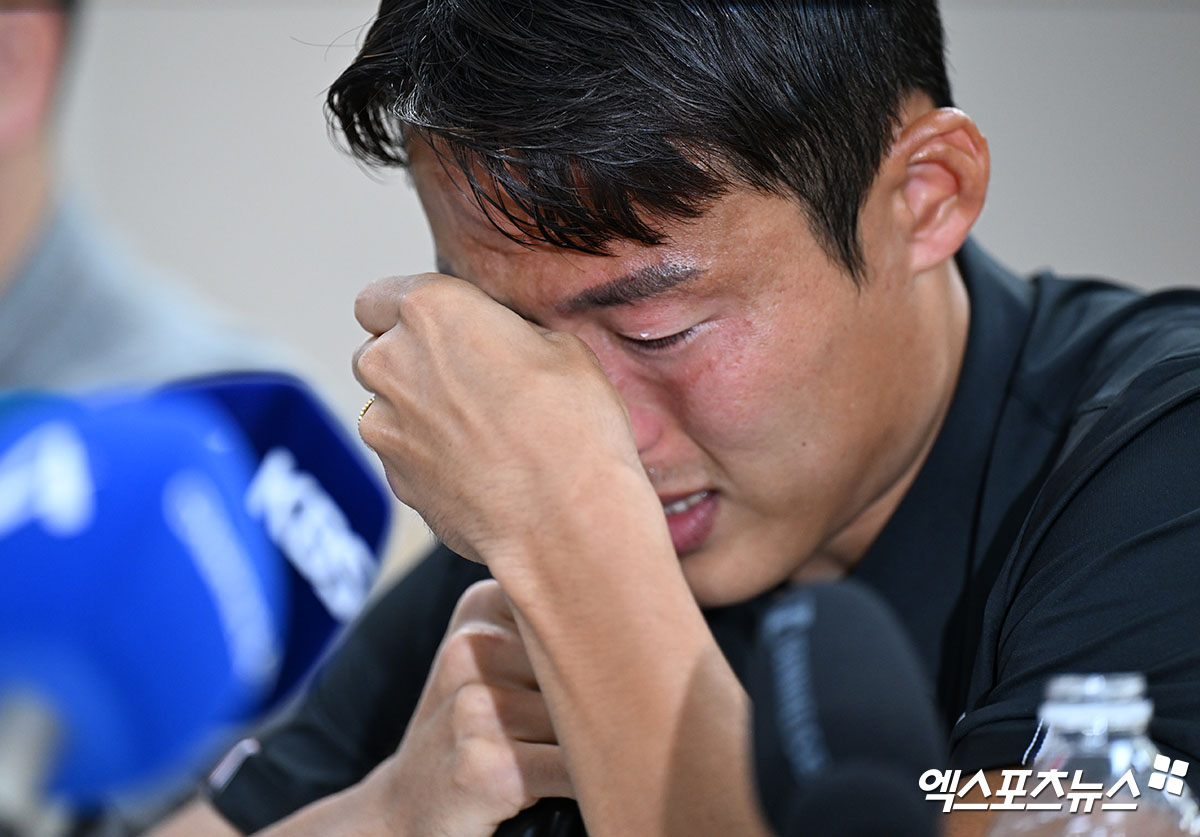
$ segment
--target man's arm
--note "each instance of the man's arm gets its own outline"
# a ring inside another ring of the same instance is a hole
[[[217,812],[206,799],[197,798],[178,811],[171,817],[150,831],[146,837],[240,837],[241,833],[228,824]]]
[[[626,479],[630,490],[606,492],[580,508],[580,518],[596,523],[578,538],[551,525],[538,544],[572,558],[570,562],[555,560],[557,556],[529,554],[494,560],[490,566],[513,602],[515,613],[577,788],[580,805],[591,835],[650,834],[765,834],[752,784],[748,698],[718,647],[684,579],[661,517],[628,513],[630,509],[658,508],[653,492],[634,475],[615,475],[606,484],[616,486]]]
[[[386,800],[381,798],[377,784],[369,778],[361,783],[306,807],[265,831],[257,832],[265,837],[327,837],[334,834],[343,837],[361,837],[396,833],[388,830],[385,820]],[[229,824],[206,799],[197,798],[146,835],[146,837],[241,837],[242,833]]]
[[[335,834],[356,835],[490,837],[499,825],[542,797],[572,797],[572,789],[546,709],[505,597],[495,580],[477,582],[461,596],[415,711],[396,752],[385,759],[360,782],[306,806],[261,832],[276,837]],[[222,837],[237,833],[208,803],[198,800],[155,832],[160,837],[203,835]],[[374,663],[385,667],[389,661],[380,658]]]
[[[1037,710],[1049,676],[1055,673],[1142,671],[1155,709],[1148,733],[1160,749],[1178,758],[1192,759],[1200,749],[1200,651],[1193,639],[1200,627],[1200,564],[1194,559],[1200,539],[1200,433],[1200,398],[1196,390],[1198,359],[1182,357],[1149,372],[1129,386],[1047,484],[1045,495],[1051,503],[1031,520],[1032,539],[1021,560],[1000,577],[988,607],[1004,614],[995,648],[980,648],[985,671],[995,671],[995,680],[985,683],[987,701],[967,712],[954,728],[952,746],[962,761],[1019,761],[1035,736]],[[982,833],[993,814],[987,811],[955,811],[946,816],[947,835]],[[987,773],[991,788],[1001,783],[1000,770]],[[986,802],[975,788],[972,802]]]
[[[359,427],[365,441],[380,455],[390,484],[400,500],[419,510],[442,540],[462,555],[487,564],[513,602],[516,619],[563,750],[590,834],[753,834],[763,829],[754,800],[748,746],[748,700],[715,642],[683,577],[657,496],[642,468],[625,407],[590,351],[574,337],[539,330],[463,281],[429,275],[382,280],[359,295],[355,314],[371,335],[356,356],[355,373],[376,398]]]

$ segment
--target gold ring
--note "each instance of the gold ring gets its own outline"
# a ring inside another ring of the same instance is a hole
[[[360,426],[364,416],[375,400],[376,395],[372,394],[370,398],[359,412],[357,423]]]

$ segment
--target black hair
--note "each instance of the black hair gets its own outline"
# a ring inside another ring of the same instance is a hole
[[[428,141],[444,161],[465,173],[474,198],[489,218],[504,217],[520,232],[514,238],[599,254],[614,238],[659,244],[664,237],[655,220],[693,218],[734,184],[797,198],[825,251],[859,279],[864,265],[857,231],[859,211],[893,137],[905,96],[923,90],[938,107],[952,104],[937,0],[740,0],[383,0],[359,54],[330,88],[326,104],[332,130],[339,129],[352,155],[370,165],[407,165],[406,142]]]

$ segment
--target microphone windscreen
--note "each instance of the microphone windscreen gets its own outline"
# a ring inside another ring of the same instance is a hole
[[[844,769],[877,770],[906,782],[913,797],[923,799],[917,782],[922,772],[945,762],[944,745],[929,681],[904,630],[885,603],[869,589],[851,580],[797,587],[783,594],[763,618],[758,648],[750,670],[748,686],[754,707],[755,769],[760,798],[771,824],[781,831],[787,811],[826,781],[835,781]]]
[[[791,800],[777,832],[781,837],[935,837],[939,834],[937,818],[939,809],[925,802],[922,794],[913,793],[914,784],[905,774],[878,764],[856,763],[845,766],[838,766],[813,780],[804,793]]]
[[[155,397],[168,400],[180,396],[204,401],[224,414],[242,432],[259,463],[246,497],[248,513],[261,524],[291,569],[288,584],[291,617],[282,671],[268,705],[286,699],[344,624],[354,617],[365,603],[383,555],[391,511],[391,495],[365,461],[360,442],[351,439],[311,390],[297,378],[275,373],[237,373],[186,380],[165,386]]]
[[[7,400],[0,412],[0,563],[6,580],[0,586],[0,695],[31,694],[48,704],[64,735],[51,788],[74,802],[90,802],[178,765],[215,726],[235,720],[275,687],[282,659],[282,640],[287,622],[286,571],[261,527],[244,512],[244,493],[258,463],[239,430],[222,412],[195,398],[150,404],[134,399],[97,397],[87,402],[57,397],[25,395]]]

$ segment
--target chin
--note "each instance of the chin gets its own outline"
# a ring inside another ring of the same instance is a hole
[[[747,565],[744,561],[740,561],[729,551],[707,546],[682,558],[681,569],[696,601],[703,608],[712,608],[732,605],[747,601],[774,587],[783,579],[764,578],[763,565]]]

